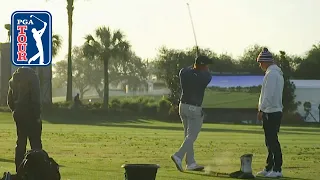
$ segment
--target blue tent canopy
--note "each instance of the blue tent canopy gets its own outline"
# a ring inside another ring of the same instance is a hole
[[[262,84],[264,76],[250,76],[247,75],[243,76],[212,76],[211,82],[209,83],[208,87],[216,86],[217,87],[236,87],[238,86],[243,87],[258,86]]]

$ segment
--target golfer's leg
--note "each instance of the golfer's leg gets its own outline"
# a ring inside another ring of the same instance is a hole
[[[187,151],[187,150],[184,144],[186,143],[186,140],[188,136],[189,124],[189,112],[188,114],[189,108],[188,110],[189,105],[183,104],[180,105],[180,109],[179,111],[181,119],[184,129],[184,140],[179,149],[175,154],[175,155],[181,159],[184,157]]]
[[[265,137],[265,144],[267,148],[268,152],[268,155],[266,160],[266,164],[265,168],[267,172],[268,171],[272,170],[272,169],[274,165],[274,156],[271,149],[270,145],[271,141],[270,139],[271,135],[271,133],[270,133],[272,130],[270,126],[270,122],[269,121],[267,117],[266,119],[266,114],[264,114],[263,117],[263,126]]]
[[[272,115],[273,125],[272,140],[272,145],[271,149],[273,154],[274,154],[274,166],[273,170],[277,172],[281,172],[282,170],[282,163],[283,163],[281,147],[280,143],[278,139],[278,134],[280,127],[282,114],[280,113],[275,113]]]
[[[186,148],[183,147],[183,142],[182,144],[178,151],[172,155],[171,154],[171,158],[175,164],[177,169],[180,171],[183,171],[182,164],[182,160],[186,152]],[[180,103],[179,106],[179,113],[184,129],[184,140],[186,139],[188,130],[188,117],[186,113],[186,111],[189,109],[186,106],[186,104]]]
[[[181,116],[180,114],[180,119],[181,119],[184,130],[184,138],[186,138],[188,130],[188,119],[187,121],[188,117],[183,114]]]
[[[41,121],[37,121],[39,122],[33,122],[31,125],[30,123],[28,135],[30,143],[31,149],[42,149],[42,143],[41,139],[42,129],[42,125]]]
[[[16,173],[17,171],[19,166],[23,160],[26,151],[27,139],[27,134],[25,130],[25,124],[24,124],[20,122],[16,122],[17,138],[15,150],[15,159]]]
[[[273,171],[280,172],[282,171],[281,166],[282,168],[282,154],[280,144],[278,140],[278,136],[277,133],[274,133],[272,136],[272,142],[271,149],[274,155],[274,163],[275,161]]]
[[[269,171],[273,169],[274,165],[274,156],[272,152],[272,150],[269,144],[270,144],[270,139],[271,137],[269,132],[268,131],[265,135],[266,146],[267,146],[268,151],[268,155],[266,161],[266,165],[265,167],[266,171]]]
[[[201,113],[197,112],[194,114],[194,118],[191,118],[189,122],[190,123],[189,128],[189,136],[191,136],[192,144],[188,150],[186,154],[186,161],[187,165],[192,165],[190,164],[196,163],[194,156],[194,143],[196,140],[201,130],[203,122],[203,116],[202,118]]]
[[[184,140],[186,139],[188,132],[188,117],[183,114],[181,114],[180,117],[183,125],[184,131]],[[186,152],[182,154],[177,154],[176,152],[176,154],[181,160],[183,159],[186,153]],[[180,150],[181,148],[183,144],[183,142],[180,147]]]

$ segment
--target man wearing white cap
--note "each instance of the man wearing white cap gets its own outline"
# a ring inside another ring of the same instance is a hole
[[[279,67],[275,64],[272,55],[267,48],[264,48],[257,58],[260,67],[265,73],[259,99],[258,114],[258,120],[263,121],[263,126],[265,137],[265,143],[267,147],[268,151],[268,156],[266,161],[266,165],[263,171],[260,172],[256,175],[261,175],[267,177],[282,177],[282,156],[281,147],[278,138],[278,134],[280,127],[281,123],[283,106],[282,102],[282,98],[284,83],[283,73]]]

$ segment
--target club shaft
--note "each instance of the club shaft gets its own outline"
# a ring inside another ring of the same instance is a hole
[[[33,15],[33,17],[37,19],[43,23],[45,22],[43,21],[37,17]]]
[[[198,48],[196,35],[194,25],[192,16],[190,8],[189,3],[187,3],[188,9],[189,14],[192,27],[193,31],[194,38],[196,46],[197,54],[198,52]]]

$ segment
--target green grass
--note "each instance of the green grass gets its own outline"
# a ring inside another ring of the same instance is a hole
[[[181,124],[164,123],[153,120],[136,119],[132,118],[124,120],[108,121],[89,119],[85,122],[85,117],[81,120],[61,119],[57,122],[64,121],[69,124],[59,124],[50,118],[51,123],[44,121],[43,130],[43,146],[56,161],[61,165],[62,180],[85,180],[89,179],[96,180],[101,179],[120,180],[124,179],[124,170],[120,166],[125,163],[153,163],[161,165],[156,178],[162,180],[177,180],[181,179],[198,180],[225,179],[225,175],[216,173],[229,173],[240,169],[240,155],[247,153],[253,153],[253,169],[255,173],[264,167],[266,151],[264,144],[264,137],[260,126],[230,125],[223,125],[205,124],[195,144],[195,155],[198,162],[206,166],[206,172],[194,172],[182,173],[178,172],[169,157],[173,153],[177,150],[183,139],[183,133]],[[283,172],[287,179],[317,179],[320,175],[319,167],[320,159],[320,128],[304,127],[281,127],[280,139],[284,156]],[[14,124],[9,113],[0,113],[0,155],[0,171],[14,171],[13,159],[16,134]],[[83,125],[84,122],[93,125]]]
[[[259,94],[257,93],[236,92],[219,92],[210,90],[206,90],[203,103],[203,107],[208,108],[256,108],[258,103]]]
[[[259,94],[257,93],[235,92],[219,92],[210,90],[206,90],[203,103],[203,107],[208,108],[256,108],[258,103]],[[110,96],[110,101],[115,98],[121,99],[128,98],[137,98],[141,96],[134,97],[136,96]],[[88,96],[89,97],[85,97],[83,101],[88,101],[88,99],[91,99],[96,102],[97,101],[102,101],[102,99],[96,97]],[[54,97],[52,102],[56,102],[65,101],[65,97]],[[154,98],[158,100],[163,97],[159,95],[160,96],[143,96],[145,97]]]

